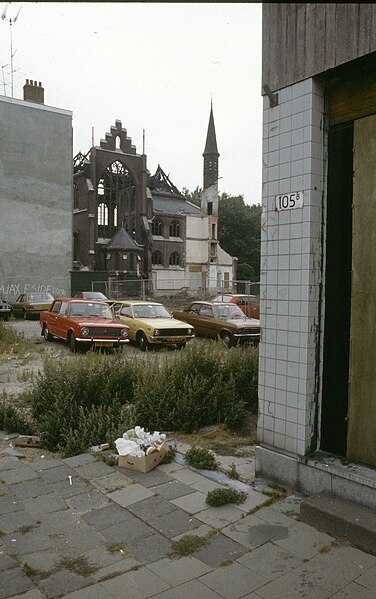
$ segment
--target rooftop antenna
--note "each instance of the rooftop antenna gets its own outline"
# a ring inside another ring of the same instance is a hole
[[[5,97],[7,95],[6,92],[6,88],[7,84],[5,83],[4,68],[8,66],[8,64],[4,64],[6,65],[2,65],[2,76],[4,92]]]
[[[13,53],[13,38],[12,27],[16,22],[20,13],[22,7],[20,7],[15,17],[13,18],[7,18],[6,15],[10,2],[5,7],[1,15],[1,19],[9,21],[10,29],[10,65],[11,69],[10,74],[11,72],[11,97],[14,98],[14,73],[15,71],[13,67],[13,59],[15,55],[16,49]]]

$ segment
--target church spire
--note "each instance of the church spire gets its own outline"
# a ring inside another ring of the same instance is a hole
[[[220,155],[218,152],[213,112],[213,106],[211,101],[211,107],[208,127],[205,148],[203,153],[204,161],[204,176],[203,187],[204,189],[214,184],[218,179],[218,159]]]

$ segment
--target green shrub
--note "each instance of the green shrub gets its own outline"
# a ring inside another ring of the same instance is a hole
[[[224,376],[234,375],[235,389],[237,397],[245,402],[250,412],[257,414],[258,406],[258,347],[254,346],[236,346],[227,353],[226,360],[222,367]]]
[[[246,500],[247,494],[242,491],[237,491],[229,488],[223,489],[218,488],[208,492],[206,499],[206,503],[212,507],[218,507],[224,505],[228,503],[234,503],[238,504],[242,503]]]
[[[32,434],[32,427],[25,416],[21,412],[19,409],[12,405],[4,399],[0,401],[0,429],[7,431],[9,433],[15,432],[21,434]]]
[[[191,447],[185,454],[185,461],[189,464],[195,468],[199,469],[216,470],[218,467],[218,463],[215,458],[214,454],[210,451],[206,449],[197,447]]]

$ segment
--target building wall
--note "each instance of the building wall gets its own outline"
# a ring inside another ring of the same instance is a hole
[[[376,51],[376,5],[367,3],[263,3],[262,28],[263,45],[262,54],[262,83],[268,85],[273,92],[295,83],[299,82],[360,57]]]
[[[279,90],[279,105],[271,109],[268,98],[264,96],[263,125],[263,185],[261,239],[261,314],[262,340],[260,344],[258,437],[262,445],[302,456],[315,444],[318,414],[317,389],[319,378],[318,355],[321,345],[321,317],[320,294],[322,279],[322,213],[324,201],[326,159],[326,121],[324,109],[324,91],[322,85],[313,79],[307,80]],[[276,195],[303,192],[303,207],[276,211]]]
[[[47,290],[55,295],[68,294],[70,290],[70,271],[72,263],[72,112],[0,96],[0,128],[2,132],[0,146],[0,169],[1,177],[0,198],[1,206],[0,233],[0,296],[12,301],[25,290]]]

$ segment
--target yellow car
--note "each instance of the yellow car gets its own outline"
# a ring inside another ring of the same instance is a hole
[[[150,345],[166,346],[175,345],[179,349],[185,348],[186,342],[194,337],[194,328],[185,322],[174,319],[164,306],[160,303],[143,301],[119,301],[113,303],[112,308],[115,319],[120,321],[129,327],[129,339],[136,342],[140,349],[143,351],[147,350]]]

